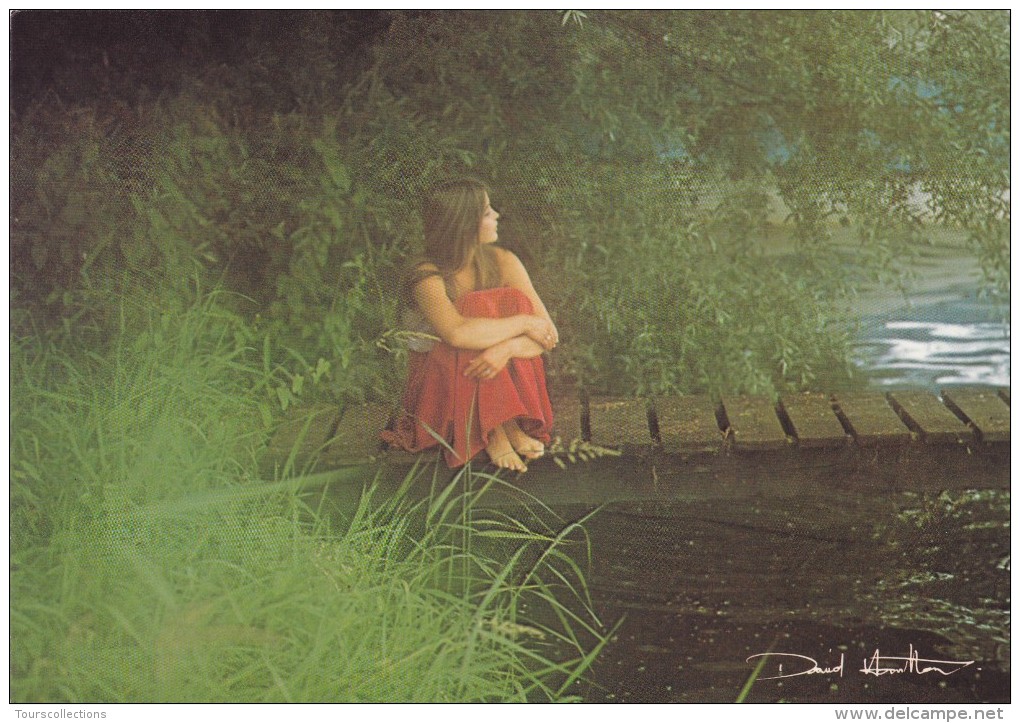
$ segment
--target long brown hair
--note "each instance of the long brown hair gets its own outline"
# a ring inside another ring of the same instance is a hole
[[[470,262],[475,267],[475,290],[493,287],[499,283],[499,271],[494,252],[485,244],[479,244],[479,227],[486,208],[488,189],[484,183],[474,178],[462,178],[438,183],[426,195],[421,209],[424,228],[424,257],[413,264],[402,288],[403,300],[413,303],[411,294],[415,285],[429,276],[439,275],[443,278],[449,298],[454,299],[457,295],[453,275]],[[422,263],[433,263],[439,271],[430,271],[422,268]]]

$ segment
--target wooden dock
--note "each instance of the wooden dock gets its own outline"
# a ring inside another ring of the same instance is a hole
[[[620,501],[782,498],[824,495],[826,490],[923,491],[1009,488],[1010,390],[986,388],[944,388],[940,397],[925,391],[784,394],[778,400],[749,396],[683,396],[655,399],[555,399],[556,433],[565,443],[582,439],[594,447],[614,450],[620,455],[561,465],[550,457],[531,464],[527,473],[510,481],[549,504],[564,503],[601,504]],[[315,471],[362,465],[383,465],[396,471],[409,469],[421,456],[433,461],[435,453],[416,455],[384,450],[378,437],[393,413],[386,405],[368,404],[342,410],[324,404],[298,410],[282,425],[271,442],[264,459],[278,470],[290,454],[300,466],[313,459]],[[567,452],[554,456],[565,463]]]
[[[794,651],[824,656],[832,642],[862,640],[883,650],[920,644],[982,663],[984,680],[1008,682],[1008,667],[1010,396],[1007,389],[951,389],[937,395],[918,391],[783,395],[779,398],[690,396],[655,399],[554,399],[556,434],[568,442],[580,439],[621,453],[572,463],[562,454],[531,463],[526,475],[501,475],[510,485],[493,484],[481,494],[477,508],[495,508],[536,529],[554,529],[585,517],[583,544],[566,547],[584,573],[597,610],[607,622],[626,617],[616,642],[600,656],[601,683],[646,686],[649,671],[668,671],[670,683],[693,700],[730,701],[750,673],[747,652],[788,630]],[[289,457],[301,472],[317,471],[330,505],[343,510],[371,479],[382,496],[399,487],[417,462],[421,471],[408,492],[421,498],[454,477],[434,452],[418,456],[382,450],[378,440],[392,410],[376,404],[343,409],[321,404],[296,411],[279,429],[266,450],[267,476],[276,476]],[[830,680],[817,676],[823,700],[831,700]],[[619,682],[620,671],[635,671],[634,683]],[[909,594],[925,604],[902,603]]]

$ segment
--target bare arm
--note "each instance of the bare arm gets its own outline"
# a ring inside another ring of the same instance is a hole
[[[521,358],[525,359],[534,358],[540,356],[547,350],[531,338],[527,336],[522,335],[506,341],[505,344],[509,345],[511,358]]]
[[[461,315],[446,294],[445,287],[441,278],[437,276],[430,276],[419,282],[414,289],[415,301],[430,323],[444,342],[456,348],[471,350],[485,350],[507,340],[522,336],[541,339],[551,334],[551,322],[540,316],[523,314],[498,319],[467,317]]]
[[[499,249],[499,254],[502,277],[511,286],[523,292],[531,301],[535,314],[547,320],[555,329],[555,325],[548,311],[534,287],[527,271],[518,257],[507,249]],[[553,336],[558,340],[558,332],[554,332]]]
[[[551,343],[540,336],[544,343],[538,343],[532,336],[521,335],[505,340],[487,348],[467,366],[464,373],[467,377],[482,380],[492,378],[504,368],[511,358],[534,358],[551,349],[558,343],[558,334],[547,309],[535,290],[528,274],[522,263],[513,253],[500,249],[499,254],[501,273],[503,280],[526,295],[531,302],[535,314],[550,325]]]
[[[518,336],[504,341],[486,349],[468,364],[464,372],[465,376],[477,379],[485,379],[493,377],[505,367],[511,358],[520,358],[527,359],[540,356],[546,349],[528,336]]]

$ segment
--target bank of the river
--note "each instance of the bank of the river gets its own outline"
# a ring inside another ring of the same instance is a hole
[[[479,529],[464,518],[470,509],[454,485],[425,510],[398,496],[360,496],[331,515],[324,513],[323,490],[293,469],[260,479],[255,462],[263,437],[258,389],[267,387],[266,369],[244,363],[234,315],[218,314],[213,299],[184,312],[151,313],[159,327],[114,333],[108,354],[84,353],[67,338],[54,343],[12,335],[10,510],[10,700],[19,703],[276,702],[456,702],[560,700],[563,677],[586,665],[585,650],[574,649],[571,662],[560,668],[519,636],[529,630],[517,604],[526,596],[556,608],[564,593],[551,594],[536,576],[556,578],[547,568],[559,560],[557,547],[544,537],[530,538],[509,521]],[[473,536],[512,536],[517,546],[538,545],[547,553],[543,563],[519,574],[511,555],[489,561],[471,552]],[[373,479],[350,470],[334,474],[331,482],[360,493]],[[545,634],[568,643],[573,636],[565,617]]]

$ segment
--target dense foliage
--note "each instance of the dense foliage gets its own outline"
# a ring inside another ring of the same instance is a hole
[[[962,230],[986,268],[991,288],[1008,291],[1009,16],[1006,11],[926,12],[552,12],[412,12],[374,13],[20,14],[13,22],[14,95],[11,123],[11,285],[15,332],[84,317],[126,324],[118,299],[144,293],[169,308],[185,308],[203,287],[220,284],[248,298],[233,309],[249,321],[251,338],[292,374],[274,392],[285,405],[314,378],[334,397],[391,398],[399,388],[399,366],[376,341],[397,323],[393,282],[418,240],[417,198],[424,185],[441,176],[471,171],[492,184],[504,243],[523,256],[560,325],[564,344],[550,359],[555,384],[622,393],[769,391],[846,384],[849,299],[861,275],[894,276],[931,222]],[[45,64],[41,41],[64,52]],[[780,253],[770,251],[775,235],[790,237]]]

